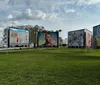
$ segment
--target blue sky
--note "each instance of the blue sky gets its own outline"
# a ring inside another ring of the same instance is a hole
[[[37,24],[40,25],[44,26],[46,29],[53,30],[62,29],[61,37],[66,38],[67,36],[67,32],[73,30],[86,28],[92,31],[92,27],[95,25],[96,25],[100,24],[100,0],[0,0],[0,30],[1,30],[6,27],[12,24],[13,23],[15,25],[24,25],[28,24],[33,25],[33,26]]]

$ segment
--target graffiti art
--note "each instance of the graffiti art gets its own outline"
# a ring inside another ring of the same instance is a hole
[[[72,46],[76,47],[74,46],[83,46],[84,44],[83,45],[84,37],[84,31],[83,30],[79,30],[77,31],[73,31],[68,33],[68,46],[72,47]]]

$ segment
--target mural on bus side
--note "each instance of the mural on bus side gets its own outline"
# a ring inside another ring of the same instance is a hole
[[[95,48],[98,47],[100,47],[100,25],[93,27],[93,32],[94,44]]]
[[[38,32],[38,46],[41,47],[57,47],[58,45],[58,32]]]
[[[17,46],[28,45],[29,43],[29,31],[20,29],[10,28],[9,29],[9,44],[10,48],[12,46]]]
[[[78,31],[74,31],[68,32],[68,46],[71,47],[83,47],[84,45],[84,30],[76,30]]]

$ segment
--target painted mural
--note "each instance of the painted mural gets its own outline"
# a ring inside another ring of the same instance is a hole
[[[84,30],[78,30],[76,31],[68,32],[68,46],[71,47],[83,47],[84,45]]]
[[[38,35],[38,46],[41,47],[51,47],[58,46],[58,32],[39,32]]]
[[[10,30],[9,35],[10,36],[9,39],[9,46],[16,46],[17,45],[18,46],[25,45],[29,44],[29,31],[25,30],[18,29],[12,28],[8,29]]]
[[[93,32],[94,44],[95,49],[96,47],[100,47],[100,25],[93,27]]]
[[[90,31],[86,30],[86,47],[91,47],[91,43],[93,43],[91,41],[92,37],[92,33]]]

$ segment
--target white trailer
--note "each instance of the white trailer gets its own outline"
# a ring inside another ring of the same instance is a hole
[[[86,29],[80,29],[82,30],[77,30],[68,32],[68,47],[72,47],[70,48],[74,47],[75,49],[75,47],[80,48],[91,47],[91,44],[92,32]]]

